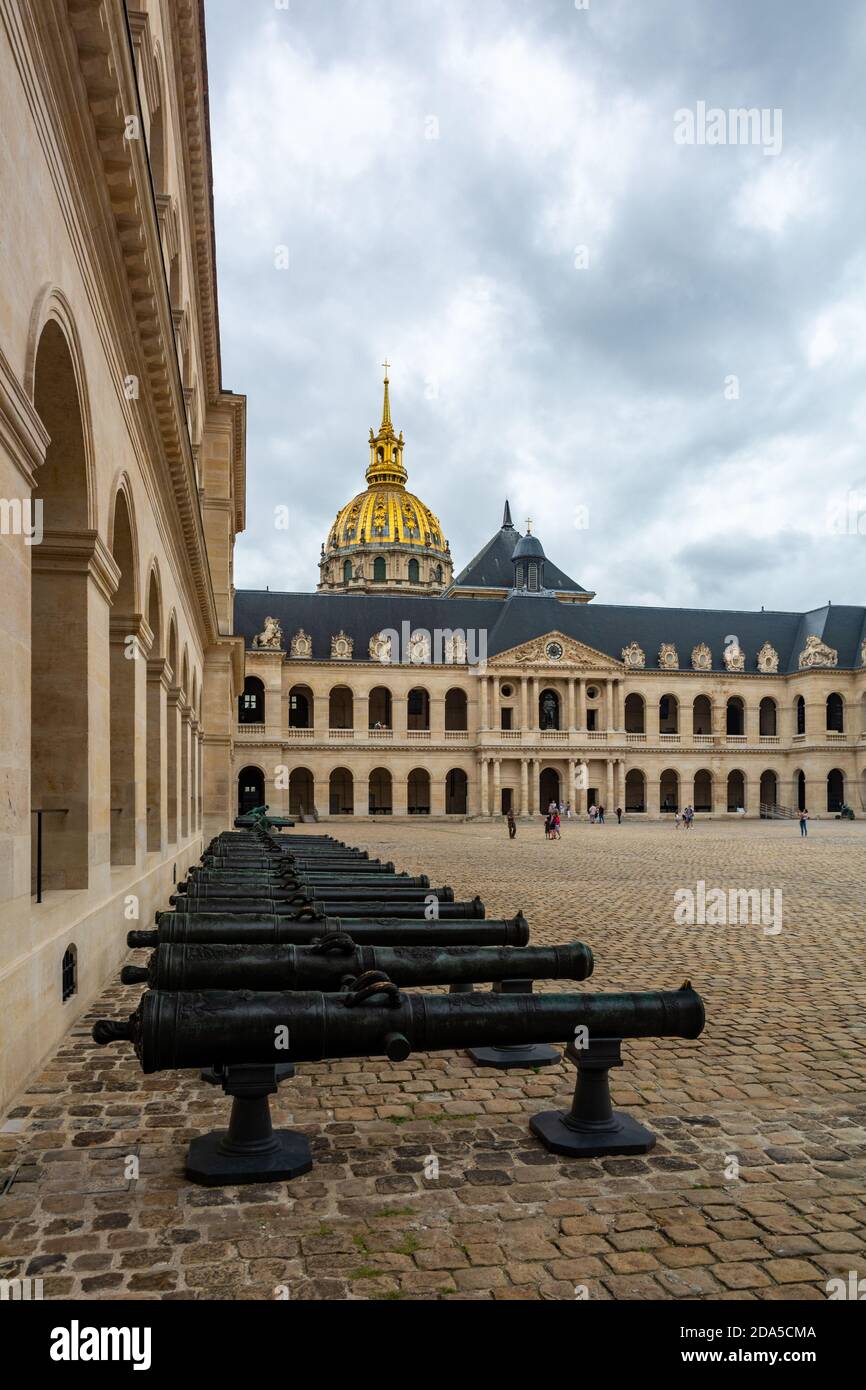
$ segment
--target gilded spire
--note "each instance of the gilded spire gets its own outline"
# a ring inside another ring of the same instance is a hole
[[[384,394],[382,419],[380,427],[380,435],[387,431],[393,432],[390,406],[389,391],[389,378],[388,373],[390,364],[386,361],[382,364],[385,370],[384,385]]]
[[[389,364],[385,362],[384,392],[382,421],[377,436],[370,429],[370,464],[366,473],[368,486],[383,484],[401,487],[405,485],[407,475],[402,459],[404,444],[402,432],[397,437],[392,424],[389,391]]]

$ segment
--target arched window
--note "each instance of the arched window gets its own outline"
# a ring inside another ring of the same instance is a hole
[[[265,783],[263,771],[256,767],[245,767],[238,775],[238,815],[243,816],[253,809],[265,804]]]
[[[676,812],[679,808],[679,775],[675,769],[668,769],[662,772],[659,782],[660,808],[661,812]]]
[[[643,697],[635,693],[631,693],[626,696],[624,704],[625,724],[625,731],[631,733],[645,733],[645,705]]]
[[[678,730],[678,699],[672,695],[662,695],[659,700],[659,733],[677,734]]]
[[[805,701],[803,695],[797,697],[795,708],[796,714],[796,735],[805,735]]]
[[[311,728],[313,724],[312,716],[314,704],[312,691],[307,686],[293,686],[289,693],[289,714],[288,723],[290,728]]]
[[[386,564],[385,560],[381,555],[374,558],[373,575],[374,582],[385,582],[386,578]]]
[[[263,723],[265,718],[264,687],[262,681],[255,677],[246,677],[243,694],[239,698],[239,708],[238,719],[240,724]]]
[[[726,733],[730,736],[742,736],[745,732],[745,707],[742,698],[733,695],[727,700],[726,715]]]
[[[444,577],[444,573],[442,565],[438,564],[435,571],[435,578],[437,583],[442,584]]]
[[[408,564],[408,582],[417,584],[420,579],[419,561],[413,557]]]
[[[532,591],[537,591],[538,587],[538,565],[534,562],[530,562],[528,566],[528,588]]]
[[[314,795],[314,781],[312,772],[304,767],[297,767],[292,769],[289,779],[289,815],[299,818],[305,815],[315,814]]]
[[[712,735],[712,706],[708,696],[700,695],[693,700],[693,734],[708,736]]]
[[[408,693],[407,702],[407,729],[417,731],[430,730],[430,701],[428,691],[423,688],[414,688]]]
[[[761,698],[759,709],[759,737],[774,737],[777,733],[777,708],[775,700],[770,697]]]
[[[646,812],[646,786],[645,777],[642,771],[638,769],[632,769],[627,772],[625,780],[625,812]]]
[[[329,778],[329,815],[352,815],[354,811],[354,781],[352,772],[348,769],[340,767],[333,770]]]
[[[845,800],[845,786],[844,773],[839,769],[833,769],[827,774],[827,812],[840,812]]]
[[[346,559],[343,564],[343,580],[345,584],[351,581],[353,576],[351,560]]]
[[[467,711],[468,707],[466,692],[459,688],[453,688],[446,693],[445,702],[445,731],[463,731],[468,729]]]
[[[693,800],[692,804],[694,811],[711,812],[713,808],[713,779],[711,771],[703,769],[695,773],[693,785]]]
[[[727,785],[727,812],[735,812],[745,809],[746,795],[744,774],[738,770],[733,770],[728,774]]]
[[[407,810],[409,815],[429,815],[431,807],[430,782],[430,774],[426,769],[416,768],[409,773],[407,784]]]
[[[766,817],[778,803],[778,779],[775,771],[768,769],[761,773],[760,782],[760,814]]]
[[[468,801],[468,781],[466,773],[460,768],[449,770],[446,777],[446,814],[466,814]]]

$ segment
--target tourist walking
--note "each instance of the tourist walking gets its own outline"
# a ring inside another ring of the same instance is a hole
[[[598,824],[605,824],[605,809],[603,805],[599,805],[598,810]]]
[[[597,809],[594,803],[589,807],[588,814],[589,820],[591,825],[595,825],[597,818]]]
[[[554,811],[552,818],[552,826],[551,824],[552,833],[551,837],[558,840],[561,839],[561,819],[558,811]]]
[[[617,817],[618,824],[621,824],[623,813],[622,807],[617,807],[615,813]]]
[[[809,819],[808,809],[804,808],[799,811],[799,824],[801,837],[807,837],[807,823]]]
[[[515,814],[513,808],[509,807],[506,818],[507,822],[509,836],[510,840],[516,838],[517,828]]]
[[[566,817],[571,820],[572,817],[572,806],[570,800],[566,802],[565,811]]]
[[[674,823],[675,829],[679,830],[681,823],[681,814],[678,808],[675,812]]]

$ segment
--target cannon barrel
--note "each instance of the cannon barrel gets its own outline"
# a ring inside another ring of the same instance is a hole
[[[187,915],[212,914],[245,916],[249,917],[278,916],[290,921],[320,920],[327,917],[364,918],[382,918],[386,917],[425,920],[430,909],[425,902],[401,901],[351,900],[330,898],[312,899],[302,905],[274,899],[252,898],[230,899],[189,899],[187,895],[176,895],[169,900],[177,909]],[[439,903],[436,910],[438,918],[446,920],[470,918],[484,919],[485,907],[478,897],[469,901]]]
[[[347,940],[336,951],[321,946],[241,944],[160,944],[145,967],[125,966],[120,974],[123,984],[143,983],[154,989],[173,990],[247,989],[257,991],[339,991],[344,980],[374,971],[383,973],[399,986],[494,982],[509,979],[587,979],[593,970],[592,951],[582,943],[536,948],[473,946],[363,946]]]
[[[346,932],[355,942],[363,944],[440,945],[498,945],[525,946],[529,939],[529,926],[521,912],[511,919],[426,921],[422,919],[384,918],[342,919],[336,916],[305,922],[295,921],[275,915],[258,917],[224,914],[157,913],[157,929],[153,931],[131,930],[126,937],[130,947],[155,947],[162,943],[239,944],[308,944],[327,935]]]
[[[379,1056],[402,1061],[414,1051],[456,1050],[507,1043],[571,1042],[578,1027],[585,1026],[591,1039],[654,1036],[699,1037],[705,1023],[702,999],[687,982],[679,991],[599,994],[405,994],[395,988],[366,999],[353,994],[222,991],[187,992],[146,991],[126,1027],[97,1022],[92,1033],[98,1043],[131,1039],[145,1074],[168,1069],[209,1066],[217,1056],[223,1065],[253,1065]]]
[[[170,901],[181,895],[190,899],[230,898],[271,899],[284,901],[300,905],[317,898],[340,899],[358,901],[366,899],[395,901],[424,902],[427,897],[434,897],[444,903],[454,901],[454,892],[450,886],[405,886],[393,880],[343,884],[338,878],[327,883],[313,884],[293,889],[264,884],[232,887],[218,883],[190,884],[185,895],[175,894]]]
[[[387,897],[393,889],[411,889],[429,891],[429,879],[425,876],[323,874],[309,875],[305,873],[286,876],[254,876],[248,878],[220,873],[215,875],[208,873],[191,876],[177,885],[179,891],[202,896],[231,896],[261,893],[271,896],[283,896],[301,892],[316,893],[327,887],[342,891],[350,888],[359,890],[362,896],[374,892]]]

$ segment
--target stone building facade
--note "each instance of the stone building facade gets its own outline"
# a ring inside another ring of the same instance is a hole
[[[845,803],[861,815],[866,804],[866,608],[834,605],[804,613],[666,609],[604,605],[551,561],[537,536],[515,530],[507,502],[501,527],[461,573],[436,594],[406,590],[400,570],[342,584],[339,577],[353,547],[338,523],[326,546],[328,580],[315,595],[238,591],[235,623],[246,644],[246,683],[235,732],[234,777],[239,808],[265,800],[281,812],[330,818],[376,814],[450,816],[536,815],[555,798],[582,813],[593,803],[640,818],[661,818],[691,804],[700,816],[783,815],[805,806],[813,816],[837,815]]]
[[[0,1105],[54,1045],[123,959],[126,931],[166,902],[172,882],[201,851],[202,834],[229,824],[234,800],[230,771],[235,705],[243,679],[243,644],[232,636],[232,550],[244,509],[245,399],[222,388],[220,373],[203,14],[197,0],[0,0],[0,578],[5,599],[0,612]]]

